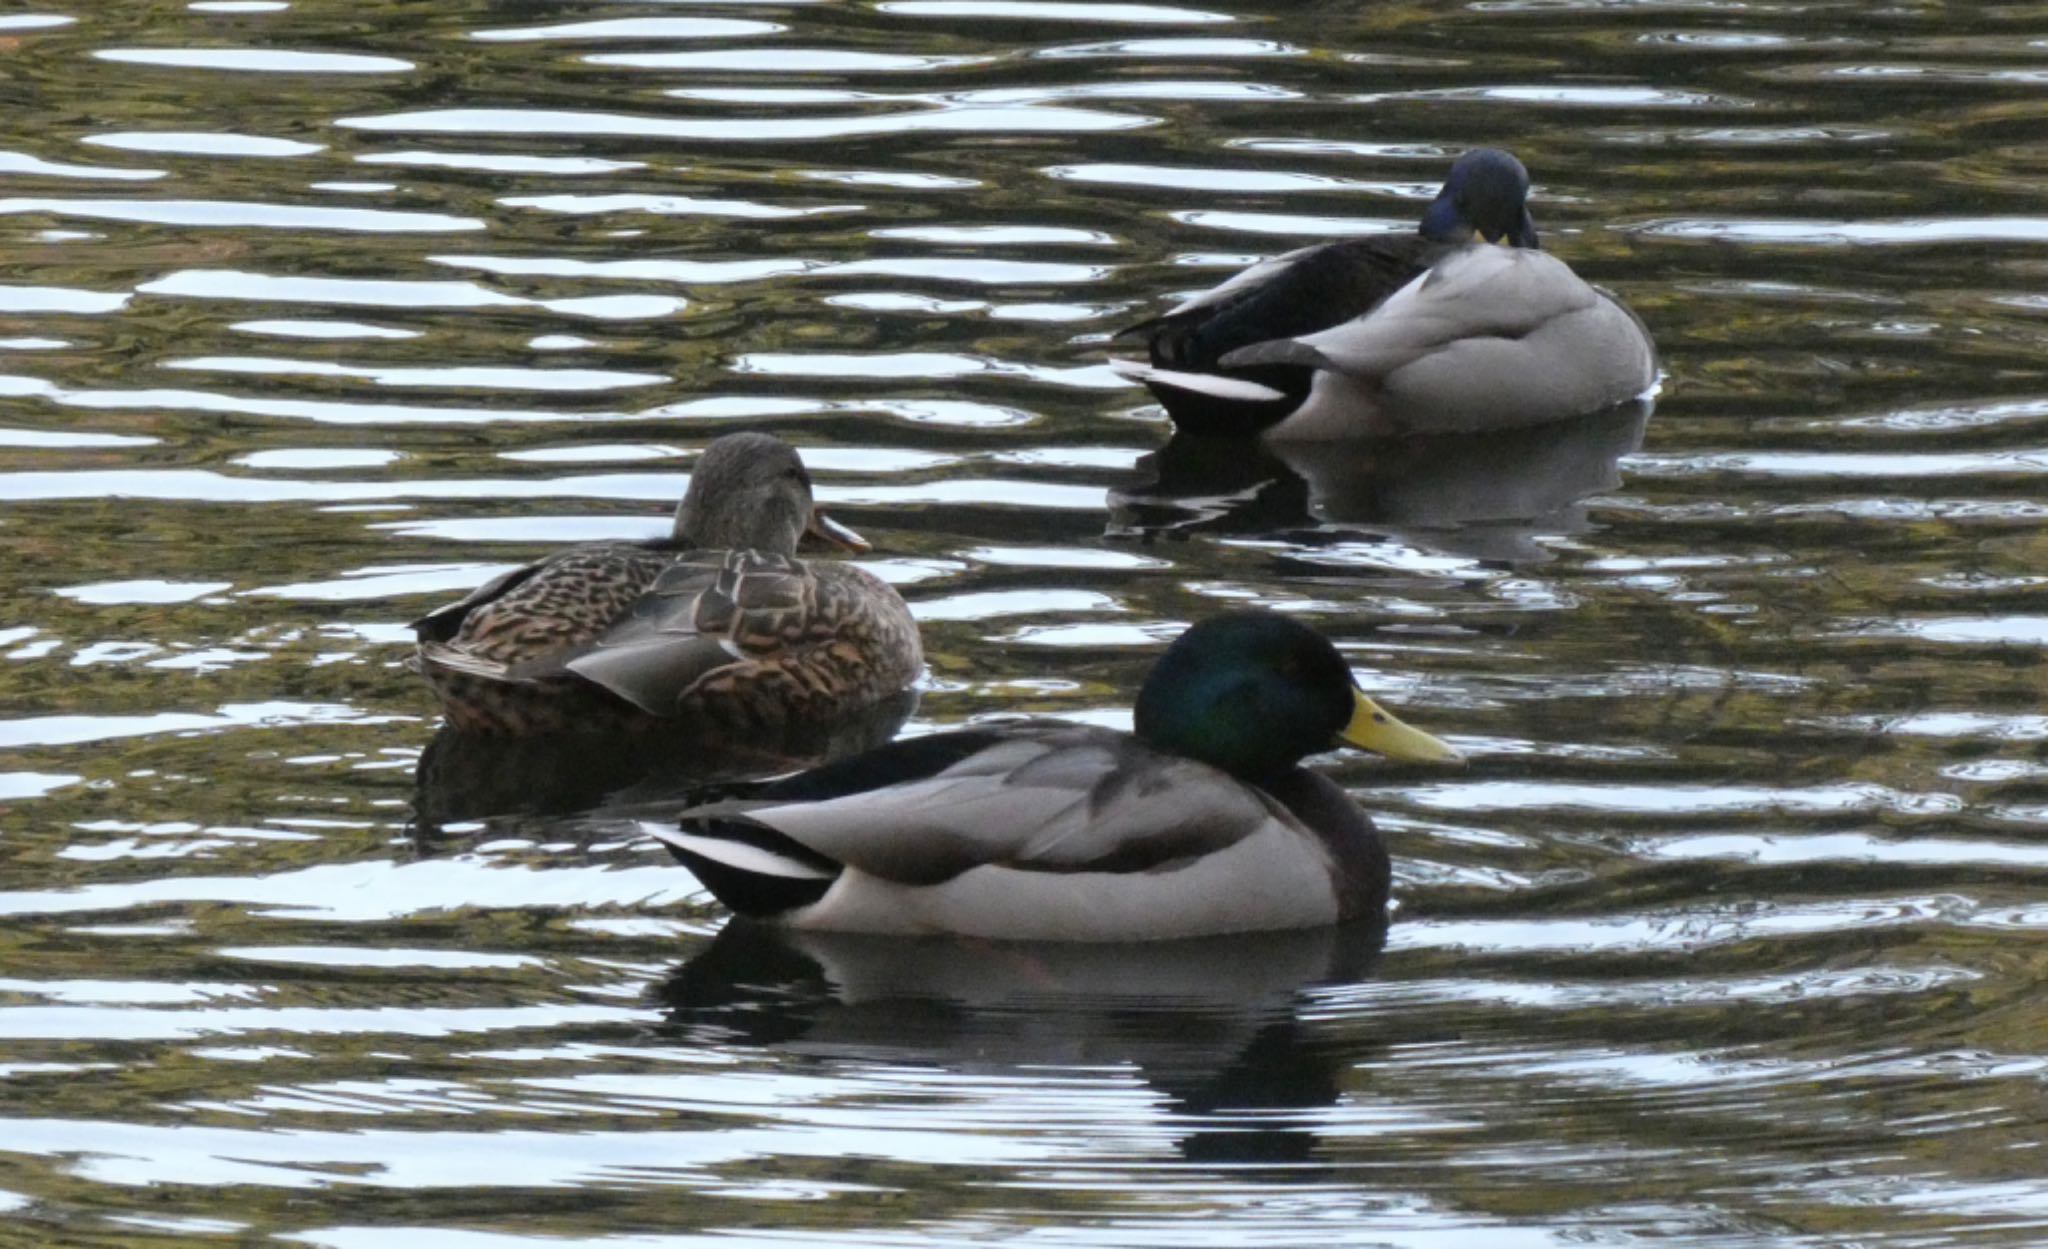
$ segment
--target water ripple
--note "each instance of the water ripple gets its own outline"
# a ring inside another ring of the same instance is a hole
[[[787,28],[774,23],[733,19],[683,17],[649,17],[600,20],[543,26],[500,28],[471,32],[470,39],[491,42],[564,42],[614,40],[726,38],[780,33]]]
[[[269,203],[181,200],[95,200],[23,197],[0,198],[0,215],[45,214],[57,217],[195,227],[393,233],[443,233],[486,229],[482,220],[443,214],[382,209],[357,209]]]
[[[406,72],[415,68],[412,62],[395,58],[346,53],[298,51],[262,48],[112,48],[93,51],[93,57],[114,62],[173,68],[289,74],[380,74]]]
[[[2041,710],[2048,421],[2037,15],[2016,8],[1691,0],[1489,0],[1435,8],[951,0],[381,5],[202,0],[0,17],[23,121],[0,154],[13,271],[0,291],[0,531],[5,534],[0,804],[10,954],[0,999],[7,1221],[23,1244],[135,1241],[513,1248],[515,1242],[1181,1245],[1673,1243],[1743,1249],[2033,1244],[2048,1224],[2030,1149],[2048,1122],[2040,959],[2048,723]],[[706,443],[745,427],[800,445],[822,499],[876,542],[859,566],[904,589],[929,660],[910,734],[1033,714],[1124,729],[1144,667],[1190,619],[1248,603],[1297,613],[1331,634],[1359,684],[1470,755],[1457,772],[1328,753],[1310,761],[1372,811],[1395,861],[1393,928],[1109,952],[752,936],[641,831],[683,802],[675,774],[549,777],[549,751],[451,741],[413,673],[411,617],[567,543],[661,535]],[[1205,449],[1107,365],[1113,331],[1264,256],[1315,241],[1410,230],[1452,155],[1487,141],[1528,161],[1546,247],[1628,297],[1664,353],[1658,408],[1600,473],[1566,472],[1562,431],[1496,445]]]
[[[536,110],[452,109],[336,119],[336,125],[375,132],[419,134],[608,136],[739,142],[777,142],[852,138],[880,134],[929,133],[1082,133],[1131,129],[1157,124],[1147,116],[1041,105],[1026,101],[1002,107],[950,106],[855,117],[691,119],[613,113]]]

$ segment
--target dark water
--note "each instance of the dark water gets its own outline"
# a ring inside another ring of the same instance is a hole
[[[952,1243],[1151,1246],[2026,1245],[2048,1240],[2048,767],[2042,643],[2048,639],[2048,10],[2037,6],[1527,2],[1444,4],[723,3],[117,3],[0,14],[0,542],[0,747],[0,1243],[315,1246],[330,1249]],[[772,941],[738,930],[625,818],[663,795],[634,789],[598,813],[465,815],[489,800],[414,786],[435,716],[402,662],[412,615],[563,539],[658,532],[702,443],[740,425],[788,435],[923,619],[931,667],[913,730],[1019,709],[1121,723],[1143,665],[1183,622],[1241,600],[1290,606],[1342,641],[1366,685],[1475,757],[1461,773],[1328,760],[1389,831],[1399,904],[1389,935],[1320,933],[1137,953]],[[1545,242],[1647,318],[1669,371],[1658,406],[1548,440],[1275,462],[1172,443],[1155,407],[1103,367],[1108,331],[1259,254],[1412,222],[1453,151],[1511,145],[1536,173]]]

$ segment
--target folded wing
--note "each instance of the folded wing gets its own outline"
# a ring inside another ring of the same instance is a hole
[[[933,767],[927,774],[892,776],[887,783],[815,799],[769,789],[745,805],[684,813],[685,828],[703,837],[724,834],[760,843],[759,829],[794,843],[804,852],[897,883],[930,886],[986,864],[1044,872],[1140,872],[1226,848],[1256,833],[1276,812],[1259,794],[1205,764],[1160,754],[1121,734],[1076,725],[1017,725],[996,733],[967,731],[973,748],[948,759],[944,737],[903,742],[851,761],[886,773],[893,750],[918,751]]]

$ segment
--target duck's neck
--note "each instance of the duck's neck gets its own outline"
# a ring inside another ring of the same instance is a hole
[[[1430,242],[1447,245],[1457,245],[1472,242],[1476,236],[1475,228],[1463,216],[1449,197],[1440,195],[1425,212],[1418,226],[1418,233]]]
[[[698,550],[724,550],[747,549],[786,556],[793,556],[808,518],[785,507],[763,506],[708,508],[687,496],[676,514],[671,538],[676,546]]]

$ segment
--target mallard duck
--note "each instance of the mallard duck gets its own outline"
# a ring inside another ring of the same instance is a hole
[[[1132,733],[1062,722],[1007,721],[906,740],[768,784],[750,797],[685,810],[680,829],[643,824],[724,903],[743,914],[809,929],[1027,940],[1129,941],[1309,927],[1383,915],[1389,886],[1389,858],[1370,820],[1339,786],[1298,764],[1341,741],[1407,760],[1457,760],[1456,750],[1394,718],[1359,691],[1335,646],[1302,622],[1267,611],[1235,611],[1190,627],[1156,662],[1138,695]]]
[[[741,736],[826,720],[898,693],[915,681],[923,662],[918,630],[902,598],[887,584],[856,566],[796,559],[798,540],[808,533],[857,552],[868,549],[861,537],[815,510],[810,476],[793,448],[769,434],[734,433],[715,440],[700,457],[666,539],[578,545],[500,576],[465,597],[416,621],[417,661],[455,727],[465,731],[510,734],[678,728]]]
[[[1641,321],[1610,295],[1580,280],[1564,263],[1542,252],[1526,206],[1528,173],[1511,154],[1482,148],[1459,157],[1415,235],[1378,237],[1312,246],[1268,260],[1128,331],[1148,336],[1151,363],[1114,362],[1119,372],[1145,382],[1183,430],[1305,440],[1482,431],[1561,420],[1622,402],[1649,390],[1657,375],[1655,350]]]

